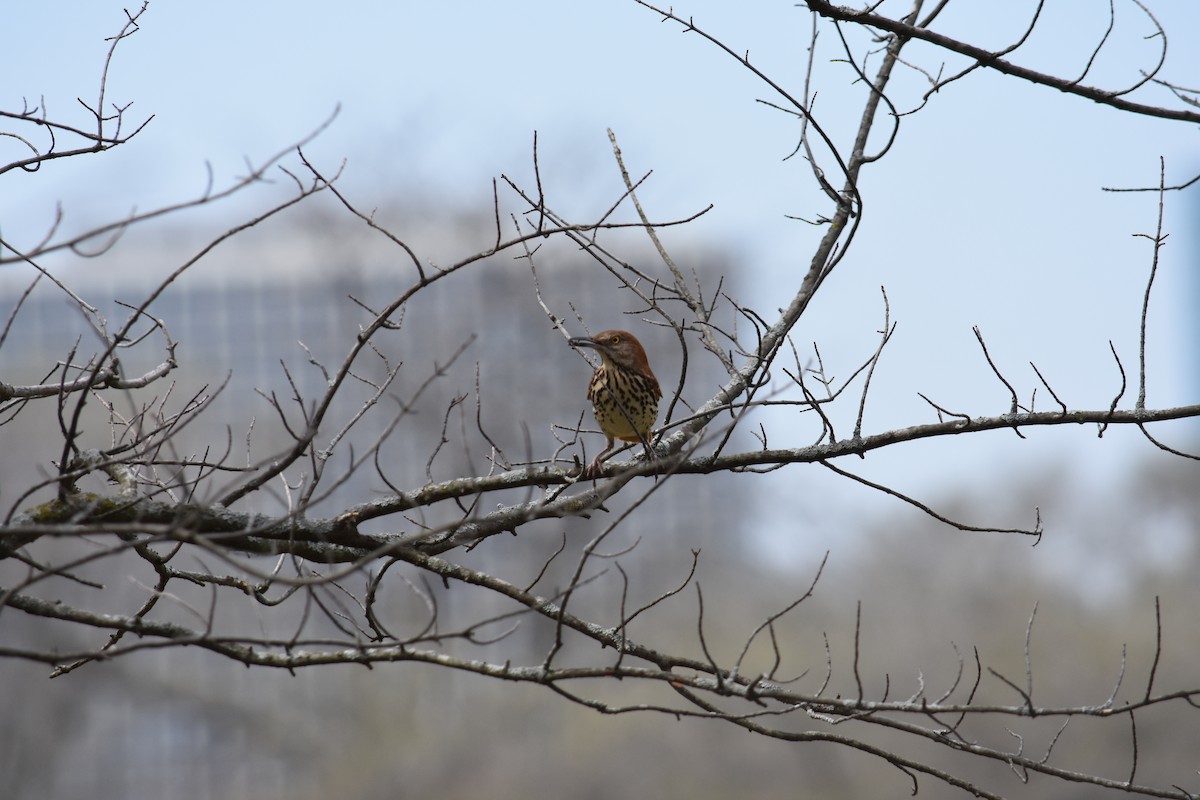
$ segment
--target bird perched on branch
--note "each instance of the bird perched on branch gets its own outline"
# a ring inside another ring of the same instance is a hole
[[[662,395],[659,384],[649,365],[644,348],[635,336],[624,330],[607,330],[591,338],[579,337],[569,339],[569,346],[591,348],[599,353],[602,362],[592,375],[587,395],[593,406],[595,417],[606,438],[606,447],[593,460],[583,474],[583,478],[595,478],[599,473],[603,459],[615,448],[614,440],[641,442],[650,456],[649,436],[658,413],[658,405]]]

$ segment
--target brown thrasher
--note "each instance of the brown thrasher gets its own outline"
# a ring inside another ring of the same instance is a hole
[[[662,395],[659,384],[648,363],[645,351],[635,336],[624,330],[607,330],[591,338],[579,337],[569,339],[569,346],[592,348],[600,354],[601,364],[592,375],[587,396],[592,403],[595,417],[606,438],[606,447],[593,460],[583,474],[583,478],[595,478],[599,473],[602,461],[614,448],[614,439],[642,443],[650,455],[649,436],[657,416],[659,401]]]

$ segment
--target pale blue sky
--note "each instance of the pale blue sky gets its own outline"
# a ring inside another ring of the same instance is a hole
[[[134,144],[109,154],[46,165],[40,175],[5,175],[0,211],[6,237],[28,242],[62,199],[71,220],[99,219],[188,197],[204,186],[206,160],[221,180],[306,134],[341,104],[341,116],[308,150],[328,170],[348,159],[343,188],[365,207],[428,196],[472,208],[490,209],[491,179],[503,172],[528,181],[532,132],[539,131],[543,180],[561,208],[589,211],[608,203],[618,182],[604,129],[614,128],[633,172],[656,172],[641,194],[653,217],[684,216],[712,202],[716,209],[695,225],[667,232],[667,242],[707,242],[730,249],[752,292],[750,304],[768,313],[794,286],[819,232],[784,215],[812,217],[829,210],[800,160],[781,161],[796,144],[795,121],[754,101],[772,93],[720,50],[629,1],[397,2],[157,2],[142,17],[142,30],[122,46],[109,80],[109,99],[156,118]],[[1005,392],[985,369],[970,327],[981,325],[995,358],[1020,380],[1023,396],[1036,382],[1027,365],[1033,359],[1072,406],[1107,407],[1117,381],[1107,343],[1113,339],[1129,370],[1136,360],[1137,318],[1150,247],[1132,234],[1152,231],[1158,204],[1153,196],[1103,193],[1099,187],[1153,184],[1163,155],[1172,180],[1200,172],[1200,143],[1195,125],[1130,117],[1082,99],[982,71],[945,89],[921,112],[905,119],[892,154],[863,173],[864,225],[848,256],[796,333],[845,365],[871,349],[880,320],[879,285],[886,285],[899,329],[876,379],[879,400],[868,415],[869,430],[930,420],[919,390],[949,406],[987,414],[1005,411]],[[15,110],[22,96],[44,95],[53,115],[76,116],[74,96],[93,99],[105,41],[122,23],[121,1],[5,3],[6,42],[0,53],[0,105]],[[1152,310],[1150,405],[1196,401],[1198,214],[1195,189],[1168,197],[1164,255]],[[696,0],[673,5],[799,94],[812,18],[790,2],[742,4]],[[1043,26],[1015,60],[1039,68],[1077,75],[1106,24],[1107,3],[1094,3],[1096,18],[1082,18],[1081,4],[1049,4]],[[830,29],[824,27],[818,46],[815,113],[844,143],[863,100]],[[1117,32],[1086,81],[1122,87],[1155,62],[1152,29],[1131,3],[1117,3]],[[938,29],[995,48],[1018,36],[1031,3],[958,1],[945,12]],[[1200,3],[1171,1],[1151,4],[1172,38],[1165,76],[1186,85],[1200,85]],[[1018,445],[1015,437],[983,437],[959,456],[967,465],[1002,458],[1035,459],[1065,445],[1092,453],[1093,431],[1041,433]],[[921,90],[919,75],[902,70],[893,85],[898,104],[909,106]],[[943,59],[926,47],[913,47],[906,57],[935,72]],[[1146,102],[1174,103],[1164,91],[1149,90]],[[1115,463],[1081,455],[1081,464]]]

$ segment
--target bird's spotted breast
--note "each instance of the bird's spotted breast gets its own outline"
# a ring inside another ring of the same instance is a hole
[[[623,370],[600,367],[594,374],[588,392],[597,421],[606,435],[626,441],[639,441],[648,435],[657,417],[660,394],[657,385],[640,375]]]

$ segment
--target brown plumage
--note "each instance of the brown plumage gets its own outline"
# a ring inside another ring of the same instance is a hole
[[[599,333],[592,338],[578,337],[569,340],[570,346],[592,348],[600,354],[601,363],[591,378],[587,397],[592,402],[595,417],[606,438],[606,448],[595,457],[584,473],[584,477],[594,477],[598,474],[603,460],[614,448],[616,440],[643,443],[649,454],[649,436],[658,414],[658,405],[662,395],[659,384],[648,363],[645,351],[637,338],[627,331],[610,330]]]

